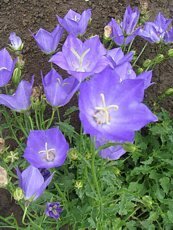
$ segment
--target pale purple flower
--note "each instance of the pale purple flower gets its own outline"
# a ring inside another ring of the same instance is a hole
[[[12,76],[16,61],[13,61],[13,60],[10,55],[8,51],[4,48],[5,49],[0,50],[0,87],[5,86],[10,80]]]
[[[54,63],[63,69],[68,71],[69,74],[77,78],[80,82],[86,78],[94,74],[94,73],[98,73],[102,71],[109,63],[109,62],[105,56],[106,54],[106,50],[100,41],[99,37],[97,36],[92,37],[84,42],[77,38],[72,35],[69,35],[66,40],[62,48],[62,52],[59,52],[53,56],[49,61]]]
[[[51,203],[47,203],[45,213],[46,215],[52,218],[57,219],[60,217],[60,213],[62,212],[62,208],[60,207],[60,203],[58,202],[53,202]]]
[[[20,82],[15,93],[12,95],[0,94],[0,105],[3,105],[11,109],[12,110],[19,112],[26,110],[30,107],[31,102],[30,99],[32,92],[32,88],[34,80],[34,78],[33,76],[31,81],[32,82],[30,82],[23,80]]]
[[[13,33],[10,33],[10,35],[9,39],[11,43],[10,47],[14,50],[17,51],[18,51],[22,50],[23,46],[23,44],[21,38],[18,36],[17,36],[15,32],[11,32]]]
[[[58,46],[58,45],[63,33],[63,28],[58,25],[52,32],[49,32],[41,28],[40,28],[36,34],[35,36],[33,33],[33,36],[39,47],[44,53],[49,54],[54,53],[56,50]]]
[[[75,35],[73,36],[83,35],[86,31],[87,26],[89,21],[91,18],[91,11],[90,9],[83,11],[83,13],[81,15],[70,9],[63,19],[58,16],[58,18],[57,16],[60,25],[70,34]]]
[[[38,168],[43,168],[50,169],[48,168],[58,167],[64,164],[65,158],[66,160],[68,149],[69,151],[69,146],[65,138],[61,132],[58,128],[50,128],[52,129],[42,130],[31,130],[29,134],[27,142],[27,146],[24,153],[24,157],[29,163]]]
[[[69,77],[63,80],[61,76],[57,73],[55,69],[52,68],[51,70],[42,80],[44,88],[44,90],[48,103],[52,105],[53,106],[58,107],[66,105],[71,99],[78,89],[80,84],[77,79],[76,79],[73,77]]]
[[[138,33],[139,37],[140,36],[149,42],[154,43],[164,42],[167,43],[173,42],[173,29],[169,30],[169,26],[172,21],[171,19],[168,19],[164,17],[161,13],[159,13],[156,18],[154,22],[146,22],[144,26],[144,28],[141,28]]]
[[[157,117],[142,103],[144,96],[144,81],[140,79],[129,79],[119,82],[119,78],[112,76],[110,69],[106,69],[106,70],[96,76],[94,75],[92,79],[81,84],[80,88],[79,101],[80,119],[84,128],[84,132],[93,136],[97,136],[98,139],[104,137],[109,140],[117,140],[117,142],[131,141],[134,135],[134,132],[139,130],[146,125],[151,122],[157,121]]]
[[[18,168],[17,171],[19,181],[19,185],[21,189],[22,189],[24,193],[25,199],[31,201],[35,200],[42,195],[42,194],[51,181],[53,176],[53,174],[49,176],[45,181],[44,178],[40,172],[39,169],[31,165],[25,169],[22,173],[21,173]]]
[[[136,36],[138,32],[139,29],[136,29],[136,28],[139,18],[140,13],[137,7],[135,7],[133,11],[129,5],[126,9],[123,20],[119,25],[113,17],[108,25],[111,26],[112,30],[111,38],[113,39],[116,44],[120,46],[129,44]]]

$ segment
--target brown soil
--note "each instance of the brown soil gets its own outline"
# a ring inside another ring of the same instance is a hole
[[[97,34],[102,35],[103,28],[109,21],[111,17],[121,18],[126,6],[130,3],[139,6],[139,0],[133,0],[129,1],[123,0],[91,0],[87,1],[83,0],[9,0],[1,0],[0,9],[0,49],[7,45],[10,32],[14,31],[21,37],[25,44],[24,55],[26,63],[24,74],[25,79],[29,79],[32,74],[35,74],[35,84],[38,85],[41,83],[40,79],[40,69],[46,74],[50,69],[50,64],[47,62],[48,58],[41,53],[35,42],[30,34],[29,29],[33,32],[35,32],[41,27],[51,31],[57,23],[56,15],[64,16],[70,8],[81,13],[84,9],[91,8],[92,10],[92,23],[88,30],[88,35]],[[158,95],[168,88],[173,86],[173,61],[171,60],[164,63],[155,69],[153,79],[156,84],[149,89],[147,96],[147,100],[151,102],[158,97]],[[5,190],[0,190],[0,216],[8,215],[11,213],[15,213],[17,220],[22,215],[18,207]],[[166,16],[173,16],[173,0],[150,0],[149,5],[152,17],[160,11],[166,14]],[[171,112],[173,113],[173,98],[171,98],[164,100],[163,106]],[[146,57],[148,58],[156,52],[154,47],[148,48]],[[140,42],[137,47],[141,47]],[[74,103],[75,99],[71,101]]]

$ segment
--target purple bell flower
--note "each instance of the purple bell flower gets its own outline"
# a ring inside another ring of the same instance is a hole
[[[58,202],[53,202],[51,203],[47,203],[45,213],[46,215],[52,218],[57,219],[60,217],[60,213],[62,212],[62,208],[60,207],[60,203]]]
[[[43,168],[39,169],[39,170],[42,175],[45,181],[46,180],[47,180],[51,174],[49,170],[44,168]]]
[[[31,104],[30,99],[32,92],[32,88],[34,80],[34,77],[32,77],[31,83],[27,81],[23,80],[20,82],[15,93],[12,95],[0,94],[0,105],[3,105],[11,109],[12,110],[19,112],[23,111],[28,109],[30,105]]]
[[[16,61],[13,61],[8,51],[4,48],[5,49],[0,50],[0,87],[5,86],[10,80],[12,76]]]
[[[62,52],[59,52],[53,56],[49,61],[54,63],[60,67],[65,70],[71,75],[78,79],[79,82],[83,81],[85,78],[97,73],[101,72],[109,63],[109,62],[105,56],[106,54],[106,50],[100,41],[99,37],[97,36],[92,37],[84,42],[84,43],[79,39],[71,35],[69,35],[66,40],[62,48]]]
[[[55,52],[58,46],[58,45],[63,33],[63,28],[58,25],[52,32],[49,32],[41,28],[40,28],[36,34],[35,36],[33,33],[33,36],[39,47],[42,51],[43,52],[47,54],[50,54]]]
[[[58,167],[64,164],[65,158],[66,160],[68,149],[69,151],[69,146],[65,138],[61,132],[58,128],[50,128],[52,129],[42,130],[34,130],[30,131],[27,142],[27,146],[24,153],[24,158],[32,165],[39,168],[43,168],[50,169],[48,168]]]
[[[42,81],[43,82],[44,90],[46,97],[47,101],[53,106],[58,107],[66,105],[71,99],[78,89],[80,84],[74,77],[69,77],[63,80],[61,76],[57,73],[55,69],[51,69],[51,71],[46,75]]]
[[[139,130],[146,125],[151,122],[157,121],[157,118],[142,102],[144,95],[144,81],[140,79],[129,79],[119,82],[119,77],[113,77],[110,69],[106,69],[106,70],[94,77],[92,79],[81,84],[80,88],[79,101],[80,119],[84,129],[84,132],[93,136],[100,138],[104,137],[109,140],[116,140],[119,142],[131,141],[134,136],[134,132]]]
[[[86,31],[87,26],[89,21],[91,18],[91,11],[90,9],[83,11],[83,13],[81,15],[70,9],[63,19],[58,16],[58,21],[61,26],[70,34],[75,35],[73,36],[83,35]]]
[[[45,181],[44,178],[40,172],[38,168],[36,168],[31,165],[25,169],[22,173],[17,168],[17,173],[19,180],[19,185],[21,189],[22,189],[24,193],[25,199],[31,201],[35,200],[42,195],[42,194],[51,181],[52,180],[53,174],[49,176]]]
[[[10,47],[14,50],[17,51],[18,51],[22,50],[23,46],[23,44],[21,38],[18,36],[17,36],[15,32],[11,32],[13,33],[10,33],[10,35],[9,39],[11,43]]]

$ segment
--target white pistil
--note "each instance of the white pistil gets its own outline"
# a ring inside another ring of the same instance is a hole
[[[55,157],[55,149],[48,149],[48,145],[46,141],[45,146],[45,150],[42,150],[37,153],[41,154],[45,154],[44,159],[47,159],[45,160],[49,162],[52,161],[50,162],[54,161]]]
[[[90,48],[86,49],[82,54],[81,56],[79,55],[77,51],[73,48],[70,49],[71,51],[75,56],[78,60],[79,62],[79,68],[75,69],[78,71],[83,71],[83,66],[82,68],[83,62],[83,61],[85,57],[90,50]]]
[[[106,106],[106,104],[105,97],[103,93],[100,94],[102,105],[102,106],[95,107],[96,111],[95,115],[93,116],[95,119],[98,125],[99,124],[110,124],[110,117],[109,110],[114,109],[116,112],[119,108],[118,105],[112,105]]]

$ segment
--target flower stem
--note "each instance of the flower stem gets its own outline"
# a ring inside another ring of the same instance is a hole
[[[135,65],[145,50],[146,46],[147,48],[148,43],[148,41],[144,46],[140,53],[134,62],[132,66],[136,66]]]
[[[25,219],[27,212],[28,206],[25,206],[25,207],[22,219],[22,223],[25,225],[26,225],[25,220]]]

